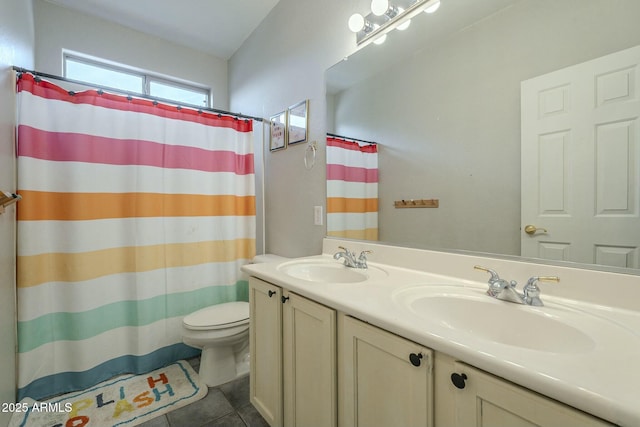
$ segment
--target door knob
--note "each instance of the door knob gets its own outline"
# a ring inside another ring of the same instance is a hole
[[[526,225],[524,229],[525,232],[530,235],[534,235],[537,231],[541,231],[542,232],[547,233],[547,230],[543,228],[537,228],[536,226],[532,225]]]

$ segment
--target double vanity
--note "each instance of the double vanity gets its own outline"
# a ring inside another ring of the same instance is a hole
[[[640,278],[635,276],[459,254],[437,252],[325,238],[322,255],[294,259],[288,262],[245,265],[242,269],[250,275],[251,334],[251,401],[271,426],[472,426],[574,426],[639,425],[640,337]],[[510,279],[529,284],[527,292]],[[373,251],[357,259],[351,252]]]

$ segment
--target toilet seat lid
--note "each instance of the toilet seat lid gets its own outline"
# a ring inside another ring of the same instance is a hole
[[[249,318],[249,303],[245,302],[230,302],[206,307],[188,315],[183,320],[183,324],[190,329],[219,329],[234,326],[248,322]]]

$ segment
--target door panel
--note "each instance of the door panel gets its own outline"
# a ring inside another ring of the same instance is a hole
[[[522,172],[522,227],[521,256],[635,268],[640,268],[640,181],[639,176],[640,154],[640,134],[639,129],[640,103],[637,87],[640,76],[640,47],[635,47],[522,82]],[[524,233],[524,227],[530,223],[544,230],[531,235]]]
[[[336,345],[336,312],[332,309],[285,290],[286,301],[283,306],[283,363],[284,385],[284,426],[315,426],[331,427],[337,424]]]
[[[351,426],[371,427],[406,426],[427,427],[433,425],[433,383],[432,370],[433,352],[417,344],[347,316],[341,316],[339,327],[340,358],[339,371],[339,425],[344,427]],[[412,353],[414,358],[411,362]]]
[[[251,355],[250,368],[250,401],[271,427],[281,426],[283,421],[282,382],[282,317],[281,288],[252,277],[249,279],[250,325],[250,351]]]
[[[460,362],[456,362],[454,366],[454,372],[466,375],[465,387],[456,391],[455,399],[456,405],[456,424],[460,427],[474,426],[481,427],[563,427],[567,426],[594,427],[613,426],[602,420],[550,399]]]

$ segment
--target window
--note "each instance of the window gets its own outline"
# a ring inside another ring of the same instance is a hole
[[[95,60],[69,54],[64,54],[64,77],[71,79],[129,92],[142,94],[172,101],[181,104],[187,104],[202,107],[210,107],[210,90],[206,88],[152,75],[118,66],[105,63]]]

